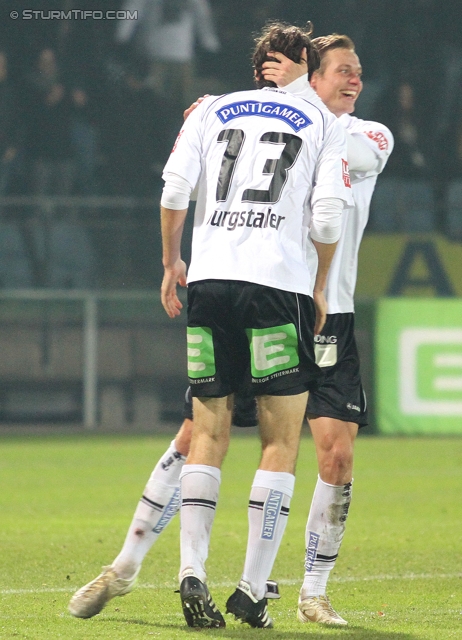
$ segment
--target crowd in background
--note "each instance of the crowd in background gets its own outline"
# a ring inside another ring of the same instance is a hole
[[[458,27],[462,22],[462,4],[456,0],[318,0],[310,1],[254,0],[250,3],[243,0],[100,0],[98,11],[123,9],[137,14],[137,20],[72,19],[68,20],[45,19],[51,10],[95,10],[93,3],[61,0],[34,3],[34,9],[43,11],[41,18],[12,20],[8,15],[16,3],[6,0],[0,2],[3,14],[0,23],[0,195],[91,195],[158,197],[162,186],[161,172],[181,123],[184,108],[204,92],[217,94],[254,87],[250,59],[254,36],[268,19],[278,19],[299,24],[312,20],[315,37],[333,32],[347,33],[354,41],[364,69],[364,89],[357,106],[357,116],[384,122],[395,135],[395,149],[380,181],[391,180],[390,193],[396,194],[395,180],[425,183],[435,201],[435,213],[428,217],[430,228],[446,231],[448,184],[462,180],[462,40]],[[398,220],[377,220],[373,213],[370,228],[387,231],[410,230]],[[462,234],[462,222],[457,223],[452,238]]]
[[[314,0],[308,5],[303,1],[259,0],[249,3],[237,0],[103,0],[97,8],[119,8],[137,12],[138,20],[2,20],[3,35],[0,58],[0,118],[1,164],[0,191],[40,192],[53,190],[53,181],[60,192],[151,194],[181,120],[182,109],[203,92],[216,93],[253,87],[250,60],[253,34],[271,17],[302,24],[310,18],[318,35],[334,31],[347,33],[353,38],[364,67],[364,90],[356,109],[360,117],[383,120],[396,135],[396,148],[385,172],[402,176],[442,178],[462,176],[462,41],[458,29],[462,19],[462,5],[454,0],[405,0],[368,2],[364,0]],[[43,15],[54,9],[68,10],[78,5],[71,0],[51,1],[44,4]]]

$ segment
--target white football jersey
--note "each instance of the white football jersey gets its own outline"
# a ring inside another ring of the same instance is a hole
[[[373,151],[377,159],[374,169],[367,171],[356,171],[349,169],[355,206],[344,211],[342,219],[342,231],[330,269],[325,292],[329,314],[354,312],[354,295],[357,277],[358,255],[360,245],[369,214],[370,205],[377,178],[385,166],[394,144],[393,136],[389,129],[380,123],[362,120],[344,113],[338,120],[349,134],[356,136]],[[302,76],[286,87],[291,92],[327,109],[308,82],[306,76]]]
[[[342,219],[342,233],[328,274],[327,287],[325,292],[329,314],[354,312],[354,295],[357,277],[358,261],[358,254],[363,234],[368,220],[370,205],[377,178],[385,166],[394,144],[393,136],[387,127],[376,122],[362,120],[348,114],[344,114],[337,119],[351,135],[357,136],[372,149],[378,160],[376,167],[372,170],[365,172],[350,171],[350,175],[355,205],[353,209],[346,210]]]
[[[311,102],[278,89],[262,89],[206,98],[187,119],[178,137],[164,171],[176,174],[187,180],[192,187],[199,181],[188,282],[209,279],[243,280],[284,290],[311,295],[316,274],[312,259],[316,252],[308,235],[312,206],[318,199],[339,198],[349,207],[352,203],[351,188],[346,157],[345,133],[337,119]]]

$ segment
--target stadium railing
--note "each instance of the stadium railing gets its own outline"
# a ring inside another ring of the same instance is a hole
[[[7,288],[31,288],[40,287],[63,288],[143,288],[157,286],[161,272],[160,245],[159,200],[155,198],[113,197],[58,197],[13,196],[0,198],[0,286]]]
[[[179,400],[177,411],[181,412],[182,391],[186,384],[186,368],[184,318],[172,323],[161,307],[158,292],[136,291],[113,291],[16,289],[0,291],[0,346],[3,356],[0,362],[0,420],[17,422],[54,421],[61,415],[62,422],[80,420],[87,429],[94,429],[100,421],[133,422],[135,394],[144,397],[145,414],[147,398],[162,398],[168,409],[171,395]],[[114,401],[127,403],[122,417],[114,415]],[[102,392],[106,389],[106,417],[102,416]],[[153,399],[149,405],[153,413],[151,421],[157,421],[156,404]],[[75,406],[70,406],[69,393],[80,394]],[[149,422],[150,418],[146,414],[142,420]],[[30,407],[36,397],[36,407]]]

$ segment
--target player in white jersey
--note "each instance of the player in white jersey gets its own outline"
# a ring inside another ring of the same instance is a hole
[[[315,337],[317,361],[327,374],[320,388],[310,394],[307,413],[317,452],[319,475],[306,527],[306,546],[305,575],[299,598],[298,617],[301,622],[311,621],[343,626],[347,622],[334,611],[326,594],[327,580],[336,560],[343,537],[351,498],[354,441],[359,428],[367,423],[367,408],[360,377],[359,360],[354,335],[354,293],[356,281],[359,247],[368,218],[370,203],[378,174],[382,171],[393,148],[393,135],[383,124],[359,119],[350,115],[362,88],[360,63],[352,42],[347,36],[335,35],[314,39],[321,57],[321,67],[313,73],[309,83],[303,64],[297,65],[281,54],[274,53],[275,61],[265,62],[260,70],[266,79],[312,101],[317,95],[347,130],[348,158],[355,206],[343,217],[341,237],[330,269],[326,291],[328,314],[324,329]]]
[[[336,121],[328,118],[317,106],[279,90],[265,88],[257,94],[255,90],[206,99],[190,117],[180,135],[164,172],[167,182],[170,174],[179,175],[193,185],[200,179],[192,246],[192,254],[187,283],[208,279],[246,281],[312,296],[318,254],[307,236],[311,220],[311,206],[324,197],[344,198],[345,185],[337,150],[342,143]],[[255,260],[256,251],[260,259]]]
[[[205,99],[184,124],[164,172],[165,186],[162,199],[162,227],[164,276],[161,292],[163,306],[170,317],[178,316],[181,306],[176,291],[177,283],[185,284],[186,268],[180,257],[181,233],[192,188],[199,182],[188,284],[188,373],[193,396],[194,426],[190,451],[180,476],[181,498],[181,532],[180,597],[188,626],[220,627],[226,624],[207,590],[205,564],[221,479],[220,468],[228,447],[233,394],[241,389],[248,375],[258,401],[262,456],[250,494],[248,546],[241,580],[226,604],[226,610],[253,627],[271,627],[265,594],[267,581],[285,529],[294,483],[295,464],[307,392],[318,385],[320,370],[315,363],[312,330],[321,331],[325,317],[324,285],[340,230],[343,207],[349,203],[351,194],[343,130],[334,117],[310,102],[278,89],[267,88]],[[308,36],[292,28],[286,31],[286,43],[279,41],[280,48],[295,55],[305,40],[307,51],[312,50]],[[317,272],[312,271],[308,257],[317,253]]]

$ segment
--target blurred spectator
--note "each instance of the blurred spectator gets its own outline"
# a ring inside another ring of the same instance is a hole
[[[434,231],[438,220],[436,200],[429,159],[431,146],[428,128],[428,119],[421,100],[417,97],[414,85],[407,78],[397,81],[395,91],[386,91],[381,102],[381,111],[378,117],[388,126],[394,135],[395,147],[389,162],[377,184],[372,203],[371,222],[368,230],[383,232],[427,233]]]
[[[47,47],[40,51],[34,68],[27,78],[27,100],[28,130],[25,144],[32,167],[32,189],[35,196],[69,196],[73,194],[75,179],[75,156],[72,137],[80,137],[77,141],[77,148],[83,158],[87,174],[93,170],[92,147],[94,141],[83,138],[93,135],[87,119],[83,112],[87,104],[87,95],[80,89],[69,90],[63,71],[58,64],[54,50]],[[35,286],[68,287],[91,287],[93,282],[94,262],[92,243],[86,228],[78,220],[76,207],[60,207],[59,212],[63,216],[57,216],[52,202],[46,201],[40,203],[35,213],[23,226],[23,234]]]
[[[415,90],[412,84],[407,80],[403,80],[398,84],[394,94],[392,93],[391,99],[379,111],[380,120],[389,127],[395,137],[395,147],[383,175],[392,175],[403,178],[424,178],[429,176],[429,164],[426,149],[426,142],[428,138],[428,128],[425,124],[425,115],[419,108],[415,95]]]
[[[86,90],[78,86],[71,90],[71,139],[75,162],[75,190],[78,195],[87,196],[96,195],[98,191],[96,176],[98,157],[98,130],[93,121],[94,117],[92,110],[91,100]]]
[[[54,51],[50,48],[44,48],[38,55],[35,68],[28,78],[28,98],[27,102],[28,122],[26,149],[32,165],[32,184],[34,195],[71,195],[74,181],[74,166],[71,133],[71,99],[64,82],[63,74],[58,65]]]
[[[144,85],[143,80],[133,72],[121,69],[116,83],[113,79],[107,86],[107,105],[101,123],[103,154],[105,159],[104,178],[110,194],[144,197],[152,195],[154,190],[160,186],[160,177],[155,181],[153,166],[157,161],[162,167],[174,141],[173,126],[171,122],[172,113],[161,99]],[[181,126],[179,117],[174,126]]]
[[[127,11],[138,11],[138,20],[122,20],[117,24],[116,39],[120,43],[133,43],[138,52],[149,63],[145,83],[159,95],[182,104],[189,103],[193,92],[195,44],[197,38],[205,50],[215,53],[221,48],[214,27],[211,8],[208,0],[127,0],[122,7]]]
[[[18,162],[21,131],[21,126],[18,113],[19,106],[13,85],[9,77],[7,56],[5,52],[0,51],[0,196],[5,196],[8,192],[12,179],[13,173]]]

